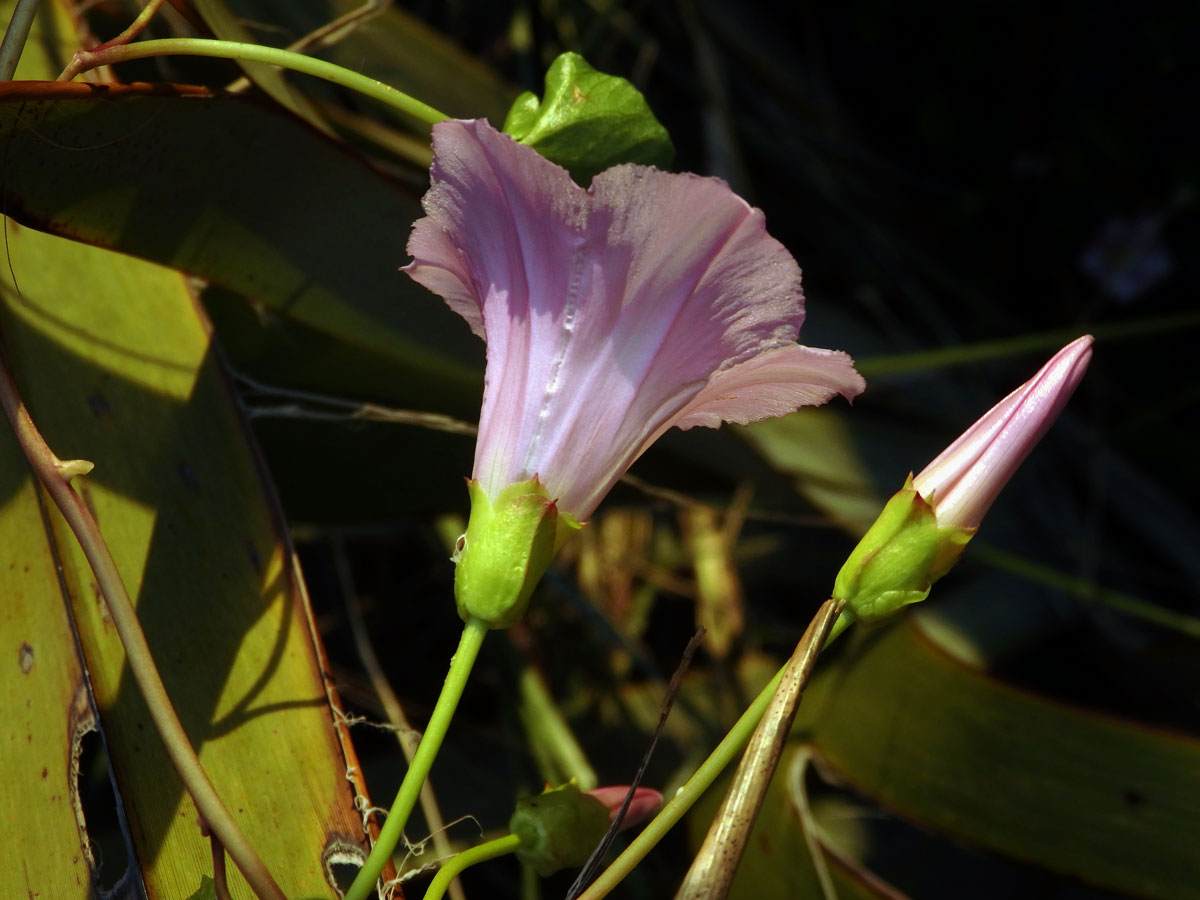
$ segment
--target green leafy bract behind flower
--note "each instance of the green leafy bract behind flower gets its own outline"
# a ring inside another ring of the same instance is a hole
[[[532,91],[518,96],[506,118],[503,131],[521,143],[532,147],[545,157],[568,169],[577,182],[586,185],[595,174],[619,163],[638,163],[665,168],[673,161],[674,150],[667,132],[654,116],[641,93],[628,80],[596,71],[577,53],[563,53],[548,69],[545,80],[545,96],[541,102]]]

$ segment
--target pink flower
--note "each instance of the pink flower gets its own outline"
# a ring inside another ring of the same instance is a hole
[[[638,786],[635,790],[621,825],[621,831],[643,822],[659,810],[663,801],[662,793],[652,788]],[[621,785],[596,788],[585,793],[601,802],[608,810],[610,823],[616,816],[629,790],[628,786]]]
[[[407,248],[414,260],[404,271],[443,298],[487,344],[487,369],[473,477],[492,499],[507,486],[537,477],[562,514],[585,521],[619,477],[667,428],[754,421],[826,401],[838,392],[851,400],[865,385],[846,354],[795,344],[804,313],[799,268],[785,248],[766,233],[763,216],[716,179],[667,173],[639,165],[620,165],[598,175],[587,191],[573,183],[566,171],[479,120],[443,122],[433,129],[434,159],[424,218],[416,223]]]
[[[984,415],[913,479],[913,486],[935,510],[938,524],[974,529],[1012,475],[1058,416],[1082,378],[1091,358],[1092,336],[1086,334],[1064,347],[1031,379],[1013,392]]]

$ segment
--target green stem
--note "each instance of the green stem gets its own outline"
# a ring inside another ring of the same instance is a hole
[[[96,51],[79,51],[59,79],[68,81],[84,71],[101,66],[139,59],[165,55],[182,55],[201,56],[274,65],[323,79],[356,91],[431,125],[449,119],[447,115],[379,81],[326,61],[281,49],[245,43],[204,39],[181,38],[144,41],[132,44],[107,47]]]
[[[399,700],[389,683],[385,672],[373,647],[367,626],[360,611],[350,564],[343,540],[333,540],[334,566],[342,586],[347,617],[360,660],[383,708],[388,722],[395,729],[397,740],[407,764],[411,764],[420,742],[420,734],[411,726]],[[453,851],[435,794],[432,781],[427,778],[420,792],[420,803],[426,825],[431,833],[431,839],[438,859],[451,858]],[[450,890],[451,900],[465,900],[460,886],[452,884]]]
[[[424,900],[441,900],[449,884],[469,866],[512,853],[520,846],[520,838],[513,833],[500,838],[471,848],[460,853],[443,863],[424,894]]]
[[[856,360],[855,366],[864,376],[876,378],[936,370],[992,359],[1002,359],[1037,350],[1056,350],[1080,335],[1080,327],[1018,336],[999,340],[951,346]],[[1200,327],[1200,313],[1192,312],[1129,321],[1089,324],[1087,329],[1098,341],[1123,340]]]
[[[453,717],[488,628],[482,620],[472,617],[465,624],[459,646],[451,662],[444,684],[419,745],[369,857],[345,896],[345,900],[365,900],[374,888],[383,869],[401,838],[408,819],[415,805]]]
[[[630,872],[682,817],[710,786],[746,744],[759,721],[763,716],[783,676],[785,666],[767,684],[708,758],[631,843],[577,900],[597,900],[604,897]]]

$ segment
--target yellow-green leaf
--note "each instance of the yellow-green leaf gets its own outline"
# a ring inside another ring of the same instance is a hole
[[[56,453],[93,460],[95,472],[75,482],[98,520],[132,597],[170,695],[211,779],[289,897],[332,897],[321,855],[361,843],[363,835],[347,770],[355,764],[342,730],[335,726],[304,594],[259,464],[213,349],[208,327],[179,274],[9,224],[8,248],[20,293],[3,271],[0,335],[29,409]],[[189,896],[212,867],[209,846],[150,721],[82,552],[55,510],[42,515],[26,468],[6,434],[0,484],[0,528],[20,554],[4,573],[2,593],[22,602],[6,604],[3,632],[17,671],[28,663],[28,707],[12,735],[29,738],[19,760],[5,756],[35,783],[3,798],[6,845],[14,858],[59,860],[31,889],[45,896],[73,896],[49,888],[64,878],[78,884],[81,835],[55,806],[70,810],[72,718],[76,693],[84,689],[75,647],[82,655],[141,875],[151,899]],[[235,898],[249,896],[240,876],[231,875]],[[46,792],[40,803],[21,805],[29,789]],[[54,830],[52,837],[26,825],[35,818]],[[47,768],[47,787],[38,787],[41,767]],[[21,882],[4,895],[26,895]]]

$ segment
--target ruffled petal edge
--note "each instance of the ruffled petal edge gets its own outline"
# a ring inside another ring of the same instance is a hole
[[[786,415],[802,407],[823,404],[838,393],[850,402],[865,389],[865,381],[855,369],[852,358],[844,352],[793,345],[767,351],[715,375],[708,383],[670,422],[670,426],[686,429],[699,426],[715,428],[726,422],[740,424]]]

